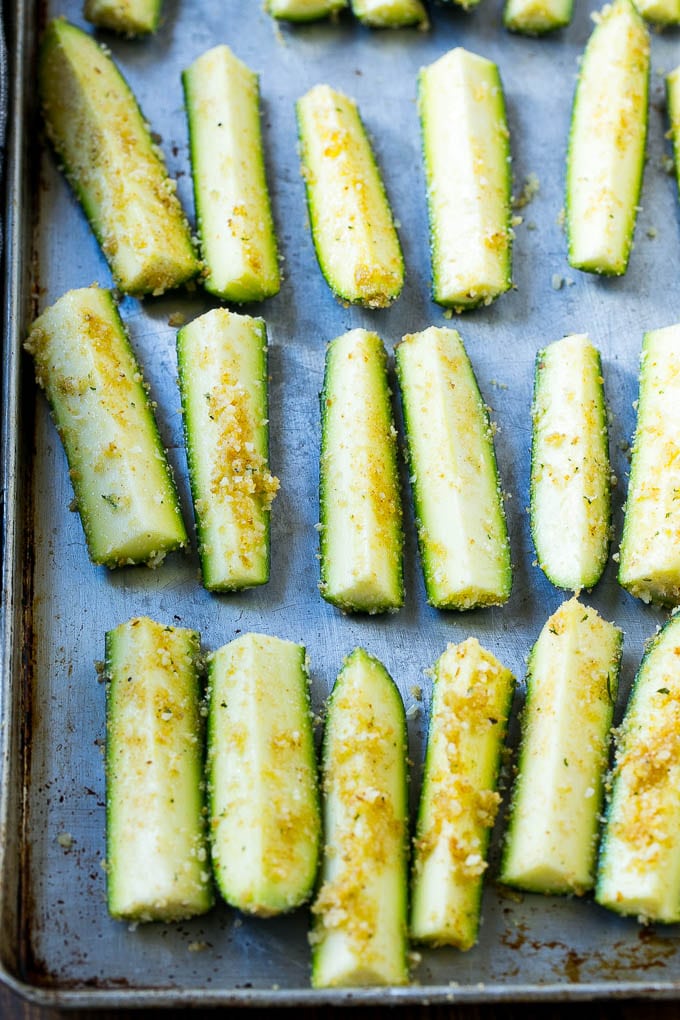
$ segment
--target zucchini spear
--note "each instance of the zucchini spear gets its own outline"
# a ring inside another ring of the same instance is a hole
[[[213,865],[218,887],[227,902],[245,912],[265,917],[293,909],[310,897],[317,869],[320,834],[320,819],[305,650],[302,646],[267,635],[245,634],[215,652],[209,659],[208,755],[207,768]]]
[[[420,333],[406,335],[396,349],[396,361],[403,403],[420,550],[428,601],[437,608],[465,610],[478,606],[503,604],[509,597],[512,580],[509,545],[490,422],[472,368],[459,334],[454,330],[432,327]]]
[[[401,501],[396,460],[396,438],[386,374],[386,354],[378,335],[360,328],[335,339],[328,345],[323,391],[321,397],[322,429],[320,475],[320,592],[325,599],[342,609],[373,613],[399,609],[404,600],[402,555],[403,539]]]
[[[596,901],[617,913],[638,916],[642,921],[680,922],[680,677],[677,666],[680,655],[680,615],[670,618],[646,649],[617,738],[617,751],[613,773],[613,784],[601,849],[596,892]]]
[[[407,854],[406,723],[401,696],[383,665],[359,647],[346,660],[328,703],[323,749],[324,817],[325,848],[321,885],[313,907],[314,925],[310,940],[312,944],[312,984],[316,987],[405,984],[408,978],[406,951]]]
[[[433,289],[433,298],[438,303],[458,311],[488,303],[512,286],[510,221],[511,177],[509,142],[504,96],[498,69],[491,61],[457,47],[420,72],[418,93],[428,197]]]
[[[162,0],[85,0],[83,12],[86,19],[97,27],[108,29],[131,36],[143,35],[155,32],[158,26],[162,4]]]
[[[555,586],[576,591],[594,586],[601,577],[607,559],[610,531],[610,472],[607,419],[600,355],[585,335],[572,335],[550,345],[537,353],[534,385],[530,507],[532,536],[541,568]]]
[[[24,347],[34,356],[37,383],[44,389],[68,459],[71,478],[91,561],[111,567],[140,563],[159,564],[167,552],[184,546],[188,540],[174,484],[160,439],[145,385],[111,292],[97,287],[69,291],[34,322]]]
[[[178,332],[177,343],[179,373],[190,480],[194,504],[203,581],[206,588],[219,591],[236,590],[266,583],[269,578],[270,556],[270,508],[279,486],[278,480],[270,474],[268,460],[267,334],[264,321],[216,308],[192,321]]]
[[[425,767],[418,818],[412,884],[411,935],[417,941],[438,945],[453,945],[464,951],[472,947],[477,939],[488,841],[501,799],[496,789],[504,735],[514,687],[514,676],[472,637],[458,645],[450,645],[435,665],[433,695]]]
[[[172,921],[207,912],[213,901],[203,813],[202,734],[198,664],[200,651],[199,636],[195,631],[162,625],[142,616],[117,627],[106,634],[107,718],[106,772],[107,782],[107,885],[109,913],[116,918],[141,921]]]
[[[39,59],[39,88],[47,132],[64,167],[65,173],[84,209],[120,290],[138,296],[149,294],[159,295],[192,279],[200,271],[189,229],[176,194],[176,183],[169,178],[163,159],[130,89],[110,57],[93,38],[60,17],[50,22],[44,34]]]
[[[580,895],[594,886],[598,831],[613,709],[617,694],[623,632],[574,598],[563,604],[546,623],[530,654],[518,771],[512,795],[511,811],[499,881],[525,890],[549,894],[573,893]]]
[[[306,22],[330,16],[348,6],[348,0],[266,0],[266,7],[271,16],[278,19],[293,22]]]
[[[680,546],[677,539],[680,523],[680,324],[645,333],[642,348],[637,426],[634,440],[619,565],[619,583],[633,595],[645,601],[676,605],[680,602]]]
[[[573,106],[567,165],[566,209],[569,262],[574,268],[607,275],[622,275],[626,271],[632,243],[643,172],[648,113],[649,41],[646,27],[630,0],[616,0],[601,11],[583,58]]]
[[[207,267],[205,289],[224,300],[233,302],[260,301],[277,293],[280,286],[277,248],[266,180],[260,126],[258,77],[225,46],[220,45],[204,53],[182,74],[189,128],[195,202],[203,257]]]
[[[305,180],[309,217],[319,265],[329,285],[338,298],[373,308],[386,307],[398,297],[403,285],[404,270],[402,254],[384,187],[356,105],[350,98],[324,85],[317,85],[297,102],[297,113],[303,176]]]

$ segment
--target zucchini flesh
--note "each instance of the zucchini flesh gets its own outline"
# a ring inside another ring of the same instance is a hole
[[[278,19],[294,22],[304,22],[323,18],[333,14],[347,7],[349,0],[267,0],[266,6],[269,14]]]
[[[666,103],[669,122],[669,134],[673,147],[676,182],[680,192],[680,66],[666,76],[665,82],[666,92]]]
[[[47,132],[107,259],[119,289],[133,295],[160,294],[195,277],[199,269],[188,226],[176,194],[176,184],[169,177],[159,149],[155,146],[134,96],[112,60],[93,38],[61,18],[50,22],[43,38],[39,60],[39,87]]]
[[[260,124],[258,76],[222,44],[204,53],[182,75],[189,127],[195,203],[203,257],[207,268],[204,284],[206,290],[229,302],[259,301],[278,293],[280,286],[277,248],[265,174]]]
[[[549,618],[530,654],[518,771],[512,795],[511,815],[504,848],[500,882],[530,891],[552,894],[567,893],[582,894],[594,885],[598,825],[608,753],[608,740],[618,685],[622,631],[574,598],[564,604]]]
[[[354,101],[326,85],[317,85],[297,102],[297,112],[303,175],[305,182],[310,223],[317,256],[323,275],[338,298],[373,308],[386,307],[399,296],[403,285],[404,269],[402,253],[385,191],[369,142]]]
[[[575,268],[607,275],[621,275],[626,272],[632,243],[643,171],[648,114],[649,38],[643,21],[629,0],[617,0],[601,12],[584,54],[573,106],[568,155],[566,203],[569,264]]]
[[[537,353],[534,385],[530,507],[532,536],[541,568],[555,586],[576,591],[594,586],[602,575],[607,559],[610,529],[610,472],[607,423],[600,355],[585,335],[572,335],[550,345]]]
[[[509,597],[512,580],[509,545],[490,423],[472,368],[459,334],[451,329],[431,327],[421,333],[406,335],[396,349],[397,370],[401,388],[421,558],[428,600],[435,607],[464,610],[477,606],[503,604]]]
[[[83,13],[85,18],[97,27],[108,29],[133,36],[151,33],[157,30],[162,5],[161,0],[85,0]]]
[[[203,808],[202,735],[198,670],[199,634],[187,629],[165,626],[143,617],[131,620],[106,633],[107,715],[106,775],[107,779],[107,888],[109,912],[113,917],[141,921],[172,921],[207,912],[213,901],[206,843]]]
[[[217,885],[227,902],[243,911],[265,917],[293,909],[310,897],[317,869],[320,834],[320,819],[305,649],[292,642],[257,634],[245,634],[211,655],[209,669],[208,760],[207,766],[211,825],[212,859]]]
[[[178,331],[177,342],[179,372],[190,479],[195,511],[202,574],[205,587],[211,590],[236,590],[268,582],[270,563],[270,508],[279,486],[268,465],[267,335],[264,321],[214,308]]]
[[[540,35],[567,26],[571,21],[573,10],[573,0],[506,0],[503,18],[505,27],[512,31],[530,35]]]
[[[44,389],[68,459],[70,474],[91,560],[110,567],[139,563],[159,564],[167,552],[185,546],[187,538],[176,491],[160,439],[143,379],[110,291],[93,287],[68,292],[34,322],[24,347],[34,356],[37,383]]]
[[[435,945],[453,945],[462,950],[470,949],[477,940],[488,841],[500,802],[497,785],[504,735],[514,687],[514,677],[493,655],[480,646],[476,639],[470,638],[458,645],[450,645],[436,664],[424,777],[419,810],[412,883],[411,938]]]
[[[488,303],[511,287],[511,237],[510,224],[511,178],[509,140],[503,91],[498,69],[493,62],[457,47],[423,70],[419,77],[419,106],[428,197],[433,290],[433,299],[440,304],[460,310]]]
[[[323,749],[325,851],[321,885],[313,907],[314,927],[310,937],[312,945],[312,984],[316,987],[403,984],[408,980],[406,928],[407,875],[406,870],[407,809],[406,767],[407,745],[405,716],[400,694],[382,664],[359,648],[346,659],[328,704]]]
[[[680,922],[680,716],[680,681],[677,665],[680,654],[680,617],[673,615],[647,648],[637,675],[623,722],[617,736],[617,751],[613,775],[613,784],[601,849],[596,892],[597,902],[621,914],[639,915],[642,921]]]
[[[631,593],[645,602],[657,602],[674,605],[680,602],[680,550],[677,539],[680,522],[680,371],[680,324],[645,333],[642,350],[637,425],[633,449],[620,556],[619,583]]]
[[[325,599],[343,609],[373,613],[398,609],[404,600],[402,555],[403,541],[401,501],[396,459],[396,438],[386,374],[386,354],[378,335],[362,329],[357,329],[335,339],[328,345],[323,391],[321,396],[322,426],[320,475],[320,592]]]
[[[359,20],[370,27],[383,28],[394,28],[405,27],[414,25],[427,26],[428,22],[426,11],[420,0],[351,0],[352,11]]]

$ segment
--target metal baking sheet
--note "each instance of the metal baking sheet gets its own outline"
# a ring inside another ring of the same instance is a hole
[[[200,589],[196,553],[171,556],[158,571],[136,568],[107,572],[88,561],[79,518],[68,509],[72,496],[63,452],[20,345],[32,316],[68,289],[111,278],[86,221],[41,139],[35,105],[35,44],[45,17],[60,13],[83,25],[79,2],[18,3],[10,43],[14,64],[8,176],[3,469],[4,514],[0,942],[4,980],[37,1002],[66,1005],[379,1003],[677,995],[680,990],[679,928],[642,929],[583,900],[512,895],[493,884],[500,835],[495,836],[479,946],[468,953],[424,950],[407,989],[310,991],[306,912],[268,921],[247,919],[220,904],[205,918],[177,925],[126,926],[106,916],[104,869],[104,689],[95,670],[106,630],[137,613],[199,629],[208,651],[250,629],[304,642],[309,651],[315,706],[320,709],[346,654],[359,643],[382,659],[399,685],[410,717],[413,804],[417,797],[430,682],[424,673],[448,643],[475,634],[523,679],[527,652],[545,620],[563,599],[535,566],[527,518],[531,389],[535,349],[569,332],[587,331],[602,352],[611,419],[611,447],[615,473],[614,524],[618,548],[642,331],[680,320],[679,275],[680,227],[675,183],[666,171],[661,71],[673,67],[677,36],[654,34],[648,159],[635,247],[626,277],[605,281],[568,270],[561,225],[564,157],[577,60],[591,30],[589,3],[579,3],[572,26],[553,37],[532,41],[503,31],[500,0],[485,0],[469,15],[445,5],[431,8],[432,31],[367,31],[347,17],[306,27],[278,26],[251,0],[191,3],[167,0],[158,36],[138,43],[104,35],[161,141],[186,208],[193,209],[179,71],[207,48],[223,41],[260,74],[267,164],[286,277],[279,296],[252,310],[267,320],[271,347],[271,461],[282,487],[273,509],[272,581],[262,589],[220,598]],[[400,613],[386,617],[344,616],[318,597],[317,531],[318,399],[326,341],[354,326],[375,327],[390,348],[404,333],[448,321],[430,298],[426,211],[415,94],[417,69],[459,44],[496,60],[506,87],[516,190],[535,172],[541,187],[515,229],[514,290],[484,309],[456,318],[499,432],[496,441],[511,533],[515,573],[512,597],[504,608],[447,615],[426,606],[405,473],[407,603]],[[318,270],[311,242],[297,157],[294,100],[318,81],[326,81],[356,97],[372,137],[400,229],[407,267],[405,293],[390,310],[369,312],[336,303]],[[151,387],[188,520],[191,514],[176,383],[174,315],[196,316],[211,305],[197,290],[143,301],[125,298],[120,306]],[[645,642],[665,617],[619,590],[611,560],[604,579],[587,600],[626,629],[620,713]],[[424,688],[422,709],[413,696],[414,685]],[[517,741],[518,691],[511,739]]]

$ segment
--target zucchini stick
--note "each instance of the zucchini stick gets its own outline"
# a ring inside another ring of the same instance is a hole
[[[68,459],[71,479],[91,561],[111,567],[140,563],[158,566],[167,552],[185,546],[187,538],[174,483],[160,440],[144,381],[110,291],[92,287],[68,292],[34,322],[24,347],[34,356],[37,383],[44,389]]]
[[[203,812],[202,733],[198,671],[199,636],[195,631],[162,625],[147,618],[135,618],[106,633],[106,672],[108,680],[106,769],[107,781],[107,884],[109,912],[116,918],[141,921],[168,921],[182,919],[206,912],[213,903]]]
[[[637,426],[634,440],[619,565],[619,583],[633,595],[647,602],[675,605],[680,601],[680,547],[678,543],[678,530],[680,526],[680,363],[680,324],[645,333],[642,348]]]
[[[488,303],[512,286],[510,221],[511,179],[509,140],[503,91],[498,69],[491,61],[457,47],[420,72],[418,94],[428,198],[433,290],[433,298],[438,303],[458,311]]]
[[[396,460],[396,438],[386,374],[386,354],[378,335],[362,329],[357,329],[335,339],[328,345],[323,391],[321,397],[322,429],[320,474],[320,591],[324,598],[342,609],[373,613],[397,609],[403,604],[402,511]]]
[[[397,369],[402,395],[419,543],[428,601],[438,608],[465,610],[478,606],[503,604],[509,597],[512,580],[509,545],[490,422],[461,338],[455,330],[432,327],[421,333],[406,335],[396,349]]]
[[[426,10],[421,0],[351,0],[352,11],[361,22],[373,28],[396,28],[417,25],[425,28],[428,24]]]
[[[582,894],[594,885],[598,831],[608,753],[609,735],[617,692],[623,632],[574,598],[564,604],[549,618],[530,654],[518,771],[513,790],[510,821],[506,837],[499,881],[529,891],[551,894],[569,893]]]
[[[537,353],[534,385],[530,507],[532,536],[541,568],[556,586],[576,591],[594,586],[600,578],[607,560],[610,532],[610,471],[606,409],[600,355],[585,335],[572,335],[550,345]]]
[[[194,504],[202,574],[206,589],[222,591],[235,590],[267,583],[270,564],[270,508],[279,486],[268,465],[267,335],[264,321],[216,308],[189,323],[178,332],[177,341],[179,373],[190,480]]]
[[[405,984],[408,978],[406,953],[407,851],[406,722],[400,694],[382,664],[361,649],[356,649],[345,661],[328,704],[323,746],[324,820],[325,848],[321,885],[313,907],[312,956],[312,982],[315,987]]]
[[[497,783],[502,747],[514,686],[514,677],[493,655],[480,646],[476,639],[470,638],[458,645],[450,645],[435,664],[433,693],[425,767],[418,817],[412,884],[411,938],[435,945],[453,945],[464,951],[476,943],[479,925],[483,875],[487,867],[486,854],[490,833],[500,804]]]
[[[402,253],[384,187],[356,105],[350,98],[324,85],[317,85],[298,101],[297,111],[302,167],[313,239],[320,268],[330,287],[340,300],[359,303],[371,308],[384,308],[398,297],[403,285],[404,270]]]
[[[280,286],[277,248],[265,174],[260,123],[258,77],[225,46],[221,44],[196,59],[182,76],[189,127],[195,203],[203,257],[207,268],[204,285],[209,292],[231,302],[260,301],[277,293]]]
[[[83,13],[85,18],[97,27],[108,29],[131,36],[143,35],[155,32],[158,26],[162,4],[162,0],[85,0]]]
[[[160,294],[193,278],[200,271],[188,226],[176,194],[176,183],[169,178],[159,148],[153,143],[148,126],[126,82],[107,53],[86,33],[61,18],[50,21],[42,41],[39,60],[39,87],[47,132],[107,259],[118,288],[132,295]]]
[[[218,887],[228,903],[250,914],[269,916],[293,909],[310,897],[317,869],[320,834],[320,818],[305,649],[292,642],[257,634],[245,634],[215,652],[209,659],[208,753],[207,767],[211,828],[212,860]]]
[[[607,275],[622,275],[626,271],[632,244],[643,172],[648,115],[649,39],[645,25],[630,0],[616,0],[603,8],[584,54],[574,100],[568,153],[566,203],[569,264],[575,268]]]

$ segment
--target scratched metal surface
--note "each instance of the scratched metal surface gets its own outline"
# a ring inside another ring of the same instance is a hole
[[[350,19],[298,28],[276,27],[257,3],[233,0],[228,4],[168,1],[158,36],[140,43],[105,37],[159,136],[184,202],[193,210],[179,71],[206,48],[223,41],[260,73],[268,170],[285,271],[281,294],[253,311],[266,317],[270,340],[272,466],[282,485],[273,510],[272,581],[260,590],[219,598],[200,589],[195,548],[152,572],[142,567],[109,572],[89,564],[78,516],[68,511],[71,494],[63,452],[18,346],[31,315],[72,287],[110,283],[110,274],[80,210],[35,131],[34,42],[43,10],[18,4],[16,41],[25,62],[14,71],[16,103],[11,142],[4,459],[5,535],[4,602],[2,946],[5,979],[38,1001],[71,1004],[382,1002],[676,994],[680,989],[678,929],[641,933],[636,923],[611,916],[588,900],[509,896],[493,884],[493,862],[484,897],[480,945],[469,953],[425,950],[408,989],[321,993],[308,990],[307,913],[266,921],[248,920],[221,905],[205,918],[179,925],[126,926],[108,919],[104,896],[104,690],[94,670],[106,630],[137,613],[199,629],[207,651],[252,628],[303,642],[309,650],[315,705],[320,708],[346,653],[360,643],[385,662],[411,708],[414,685],[422,685],[426,712],[431,684],[424,673],[448,643],[475,634],[523,679],[526,654],[545,620],[563,599],[534,565],[527,516],[532,371],[536,347],[567,333],[587,331],[601,349],[609,404],[613,464],[620,481],[614,500],[615,549],[620,537],[627,463],[621,447],[631,436],[641,331],[680,319],[677,279],[680,227],[674,180],[666,174],[661,70],[672,68],[676,35],[654,35],[648,162],[634,252],[626,278],[608,282],[569,271],[558,215],[563,203],[563,163],[577,59],[592,27],[586,4],[579,4],[573,24],[555,37],[532,41],[503,32],[499,0],[486,0],[469,16],[445,6],[432,9],[432,31],[368,32]],[[318,597],[317,532],[318,399],[326,341],[353,326],[375,327],[390,348],[406,332],[447,321],[430,299],[426,215],[415,97],[416,70],[458,44],[484,54],[499,63],[507,95],[516,188],[533,171],[541,187],[516,230],[513,290],[490,307],[456,320],[499,429],[496,443],[509,520],[515,570],[512,598],[504,608],[460,614],[441,614],[427,607],[416,553],[410,497],[405,486],[407,602],[402,612],[385,618],[345,617]],[[293,100],[318,81],[327,81],[356,97],[375,144],[400,230],[408,272],[404,294],[391,309],[372,313],[337,304],[322,278],[313,255],[297,158]],[[173,313],[195,316],[211,305],[197,291],[143,302],[125,298],[120,307],[151,386],[188,521],[191,515],[177,391]],[[644,644],[664,615],[639,604],[618,588],[611,560],[604,579],[587,600],[626,629],[620,713]],[[422,712],[410,719],[413,803],[418,793],[425,721]],[[64,1],[47,8],[82,24],[79,3]],[[58,841],[64,832],[73,838],[69,849]],[[570,278],[555,290],[553,276]]]

